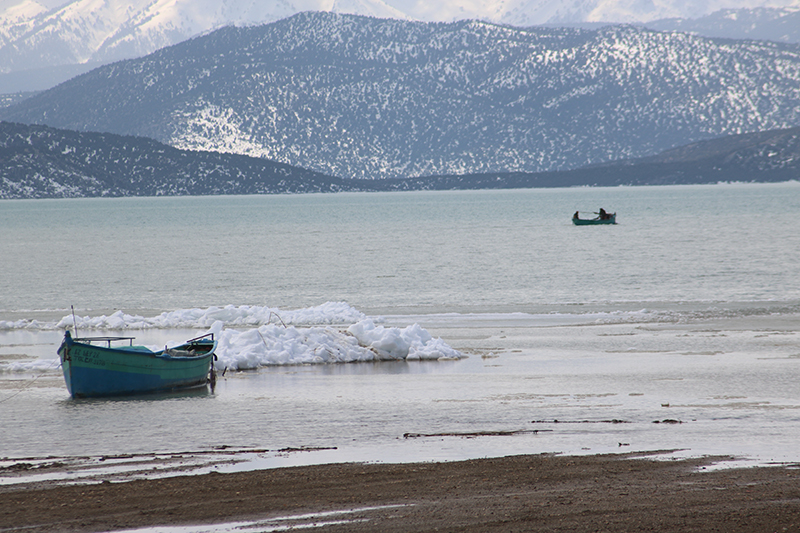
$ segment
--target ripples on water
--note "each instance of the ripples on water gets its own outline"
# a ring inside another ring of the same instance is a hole
[[[663,187],[221,197],[87,199],[0,202],[0,237],[5,274],[0,280],[3,312],[38,309],[175,309],[231,304],[246,304],[298,308],[341,300],[369,314],[454,311],[472,312],[549,310],[555,304],[707,301],[800,300],[800,239],[796,215],[800,210],[800,184],[790,184]],[[612,227],[573,227],[569,221],[574,210],[589,211],[602,207],[617,212],[619,224]]]
[[[800,184],[240,197],[65,200],[0,202],[0,247],[5,275],[0,280],[0,319],[64,316],[70,304],[82,315],[122,309],[148,316],[167,310],[230,304],[264,305],[294,309],[340,300],[398,326],[415,321],[471,357],[456,361],[274,367],[226,376],[212,393],[114,400],[70,401],[56,371],[45,372],[30,386],[31,375],[0,375],[0,402],[0,417],[2,454],[13,457],[199,450],[227,446],[277,450],[286,447],[337,447],[330,460],[419,460],[562,451],[575,454],[688,447],[691,453],[737,453],[765,460],[800,460],[795,451],[800,432],[798,313],[800,301],[800,236],[795,216],[800,210]],[[11,331],[0,334],[0,358],[53,357],[59,332]],[[572,227],[571,213],[602,208],[619,213],[617,227]],[[443,433],[538,430],[507,437],[403,439],[404,433]],[[141,341],[157,344],[184,333],[160,330],[137,333]],[[314,460],[314,453],[285,461]]]

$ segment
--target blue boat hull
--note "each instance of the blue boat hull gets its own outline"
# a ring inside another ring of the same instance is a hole
[[[141,347],[102,347],[72,339],[68,331],[58,351],[68,392],[75,398],[130,395],[205,386],[209,380],[216,342],[210,339],[187,343],[174,350],[154,352]]]
[[[200,378],[184,380],[164,379],[150,374],[114,371],[92,368],[69,367],[64,369],[64,374],[68,390],[72,397],[77,398],[131,395],[152,392],[168,391],[177,389],[206,386],[207,382],[207,373]]]

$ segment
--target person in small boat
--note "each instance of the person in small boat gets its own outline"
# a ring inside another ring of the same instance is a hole
[[[579,211],[576,211],[573,216],[573,219],[579,219]]]
[[[601,220],[606,220],[610,218],[610,217],[606,211],[602,208],[600,208],[598,213],[600,221]]]

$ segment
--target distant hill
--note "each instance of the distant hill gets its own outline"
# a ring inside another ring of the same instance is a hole
[[[19,93],[0,94],[0,108],[7,107],[24,100],[36,93],[32,93],[18,92]]]
[[[492,173],[465,175],[447,175],[398,180],[397,189],[425,189],[429,190],[527,188],[591,186],[700,184],[724,182],[782,182],[800,179],[800,128],[794,128],[731,136],[695,143],[667,151],[655,156],[637,159],[619,161],[562,172],[528,173]]]
[[[717,37],[733,39],[753,39],[796,43],[800,43],[800,9],[782,9],[756,8],[754,9],[725,9],[697,18],[666,18],[643,23],[646,28],[662,31],[671,31],[690,32],[709,37]]]
[[[380,179],[394,177],[515,171],[530,172],[566,170],[615,160],[649,156],[674,147],[718,136],[800,126],[800,45],[753,41],[728,41],[678,33],[663,33],[632,27],[609,27],[595,31],[574,29],[519,29],[472,21],[434,24],[319,13],[305,13],[267,25],[247,28],[225,28],[138,59],[106,65],[0,111],[0,118],[15,122],[45,124],[58,128],[146,136],[179,148],[237,153],[262,157],[344,178]]]
[[[0,122],[0,199],[120,196],[153,196],[325,192],[348,190],[361,190],[356,183],[268,160],[236,155],[210,152],[193,152],[176,149],[146,138],[87,132],[77,132],[46,127]]]
[[[380,180],[341,179],[258,158],[228,154],[179,150],[145,138],[63,130],[47,127],[0,122],[0,199],[81,197],[296,193],[309,192],[429,190],[632,185],[642,185],[736,181],[774,182],[800,179],[800,128],[727,137],[686,146],[644,159],[617,162],[565,172],[452,175]]]

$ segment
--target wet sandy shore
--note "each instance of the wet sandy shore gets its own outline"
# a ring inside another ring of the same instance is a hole
[[[445,463],[389,464],[337,464],[284,468],[225,474],[220,473],[84,485],[67,485],[53,482],[0,486],[0,531],[50,532],[55,531],[92,532],[175,525],[258,522],[257,531],[274,531],[294,527],[323,527],[325,532],[354,531],[410,532],[439,531],[481,532],[503,531],[593,532],[597,531],[766,532],[800,531],[800,470],[797,465],[734,469],[714,469],[710,466],[723,458],[680,460],[652,460],[634,454],[579,457],[535,455]]]

